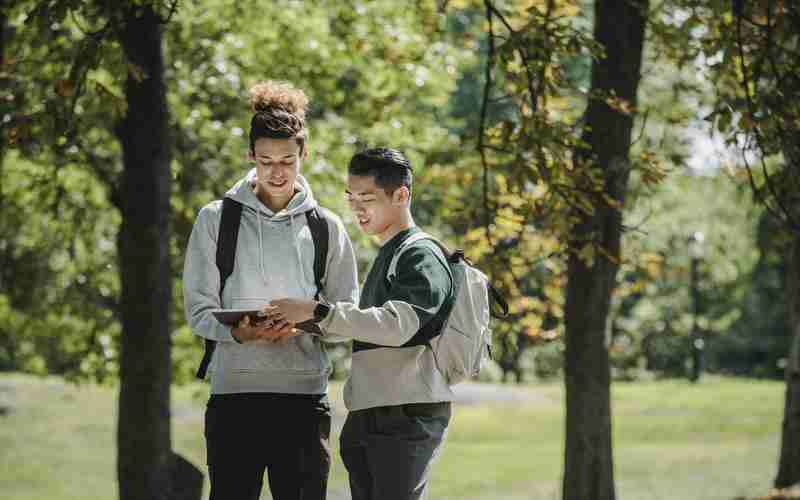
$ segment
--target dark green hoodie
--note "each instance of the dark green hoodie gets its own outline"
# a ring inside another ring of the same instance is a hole
[[[452,277],[444,255],[436,243],[430,240],[421,240],[414,243],[403,252],[398,262],[396,276],[390,281],[386,275],[395,252],[404,240],[420,229],[410,228],[399,233],[382,246],[363,285],[359,306],[338,302],[321,326],[329,333],[354,338],[354,344],[350,378],[345,388],[345,403],[350,410],[410,403],[452,401],[453,394],[445,380],[437,369],[432,351],[426,346],[425,337],[439,331],[446,317],[453,295]]]

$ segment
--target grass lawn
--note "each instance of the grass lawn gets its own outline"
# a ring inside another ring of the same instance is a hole
[[[768,491],[776,470],[783,397],[783,383],[707,377],[697,387],[682,381],[618,383],[613,386],[615,476],[618,496],[621,500],[692,499],[732,499],[738,495],[756,496]],[[116,499],[114,438],[117,389],[87,385],[72,386],[56,378],[36,378],[14,374],[0,374],[0,406],[9,408],[0,419],[0,497],[9,500]],[[490,500],[559,499],[563,456],[563,389],[559,382],[515,388],[500,388],[493,392],[507,392],[511,396],[489,401],[457,405],[443,454],[434,469],[429,499]],[[203,411],[207,387],[195,385],[173,390],[173,440],[175,449],[201,468],[204,464]],[[330,500],[349,499],[346,477],[337,449],[329,491]],[[344,414],[340,384],[333,384],[331,392],[339,421]],[[263,498],[271,498],[265,488]]]

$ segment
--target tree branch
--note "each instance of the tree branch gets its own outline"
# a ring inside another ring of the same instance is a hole
[[[747,62],[745,56],[742,28],[743,17],[737,12],[736,42],[741,69],[741,84],[743,88],[747,105],[747,110],[749,117],[753,124],[753,133],[761,153],[759,157],[766,187],[773,200],[777,204],[780,214],[773,210],[756,188],[752,172],[746,159],[746,155],[743,151],[743,156],[754,193],[762,202],[765,207],[772,214],[795,230],[800,230],[798,225],[789,209],[783,203],[776,190],[768,171],[764,156],[765,150],[765,142],[756,119],[755,105],[750,90],[751,81],[747,69]]]
[[[487,9],[487,18],[491,24],[491,19],[492,15],[496,16],[506,28],[512,36],[516,31],[512,28],[510,24],[506,19],[504,15],[496,8],[490,0],[485,0],[485,4]]]
[[[168,24],[172,19],[177,10],[178,4],[179,4],[179,0],[173,0],[170,6],[167,16],[161,19],[161,24]]]
[[[489,167],[484,139],[486,135],[486,126],[488,110],[490,102],[491,89],[493,84],[493,70],[496,56],[495,49],[493,15],[493,7],[490,0],[485,0],[486,16],[489,25],[488,48],[487,58],[485,72],[485,80],[482,104],[480,114],[477,149],[480,153],[483,171],[483,188],[484,222],[486,239],[490,246],[493,246],[491,233],[491,215],[489,203],[489,178],[488,171]]]

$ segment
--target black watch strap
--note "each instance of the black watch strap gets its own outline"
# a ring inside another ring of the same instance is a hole
[[[325,319],[329,313],[332,307],[328,304],[320,302],[317,305],[314,310],[314,315],[313,320],[315,323],[319,323]]]

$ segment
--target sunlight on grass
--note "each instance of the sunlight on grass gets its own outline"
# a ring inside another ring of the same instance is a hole
[[[615,384],[613,390],[615,476],[620,499],[731,499],[738,495],[757,495],[768,489],[776,469],[783,390],[782,383],[708,377],[697,386],[680,381]],[[4,374],[0,376],[0,405],[11,408],[0,420],[0,490],[5,498],[20,500],[116,499],[115,458],[116,388],[68,385],[59,379]],[[560,382],[527,386],[530,397],[520,401],[457,406],[444,450],[434,469],[429,499],[495,500],[560,499],[563,452],[563,392]],[[173,390],[173,448],[204,470],[203,412],[208,388],[198,384]],[[333,438],[335,457],[328,497],[333,500],[348,499],[346,474],[338,456],[338,435]],[[339,423],[344,414],[339,383],[330,390]]]

